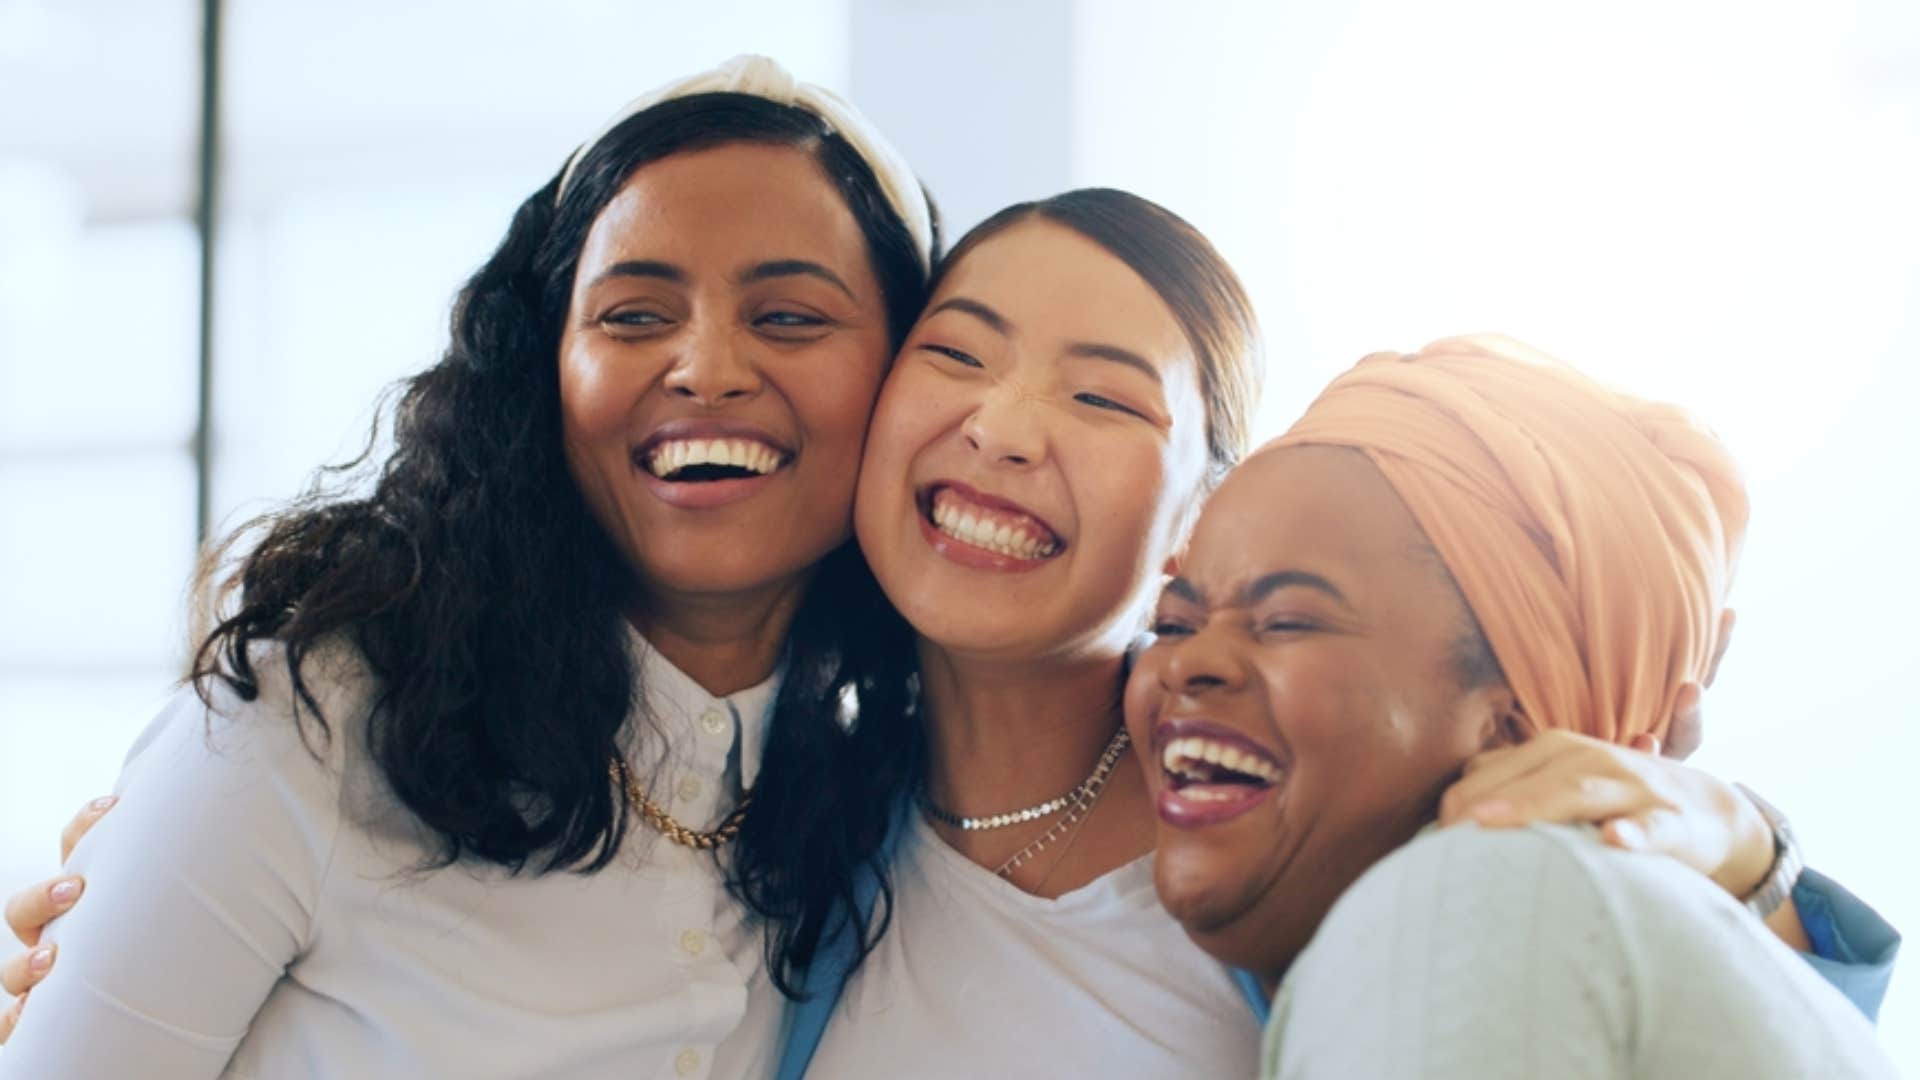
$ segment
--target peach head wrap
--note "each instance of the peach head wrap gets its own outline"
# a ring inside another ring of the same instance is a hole
[[[1509,339],[1488,336],[1443,339],[1414,354],[1374,353],[1329,385],[1290,431],[1262,449],[1313,444],[1357,447],[1373,461],[1405,503],[1456,580],[1529,720],[1538,728],[1563,728],[1622,743],[1643,732],[1663,738],[1681,684],[1704,679],[1715,655],[1717,627],[1749,512],[1744,487],[1723,445],[1681,409],[1612,392],[1572,369]]]

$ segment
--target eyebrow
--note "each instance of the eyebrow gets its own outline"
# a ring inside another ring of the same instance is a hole
[[[836,287],[851,300],[855,298],[851,289],[843,279],[825,266],[808,260],[786,259],[760,263],[748,269],[735,279],[737,284],[750,284],[778,278],[798,275],[815,277]]]
[[[1114,362],[1136,369],[1145,374],[1157,384],[1163,383],[1160,372],[1152,363],[1134,352],[1115,346],[1097,343],[1076,342],[1068,346],[1067,355]]]
[[[1304,587],[1323,592],[1346,607],[1350,605],[1343,593],[1326,578],[1306,571],[1288,570],[1266,574],[1239,590],[1233,604],[1242,607],[1253,606],[1274,592],[1288,587]],[[1173,577],[1165,587],[1165,591],[1196,605],[1206,606],[1207,602],[1201,591],[1184,577]]]
[[[633,277],[657,279],[683,285],[690,279],[684,270],[672,264],[654,260],[630,260],[615,263],[595,276],[589,288],[595,287],[611,279],[623,277]]]
[[[963,297],[952,297],[934,306],[928,313],[929,316],[950,310],[962,312],[973,316],[1001,335],[1012,336],[1012,326],[1006,318],[989,306],[978,301]]]
[[[852,290],[843,279],[821,264],[805,260],[787,259],[763,262],[750,267],[735,278],[735,284],[745,285],[795,275],[811,276],[828,282],[854,300]],[[613,264],[594,278],[592,283],[595,287],[610,279],[624,277],[650,278],[684,286],[691,280],[686,271],[676,265],[656,260],[629,260]]]

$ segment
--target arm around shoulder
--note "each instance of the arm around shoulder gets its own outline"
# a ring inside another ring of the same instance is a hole
[[[339,728],[317,757],[302,739],[285,697],[265,689],[254,702],[243,702],[221,687],[210,711],[190,687],[179,692],[141,738],[117,785],[121,803],[76,847],[71,869],[88,877],[86,900],[48,930],[60,943],[59,963],[39,987],[0,1063],[0,1077],[135,1075],[166,1079],[219,1076],[270,990],[307,944],[317,901],[340,826],[339,771]]]

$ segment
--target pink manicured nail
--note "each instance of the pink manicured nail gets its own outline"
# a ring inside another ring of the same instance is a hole
[[[111,808],[118,801],[118,797],[113,795],[108,795],[93,800],[89,805],[90,809],[96,812],[103,812]]]
[[[29,967],[32,972],[37,973],[46,971],[51,966],[54,950],[50,945],[33,951],[29,959]]]
[[[63,908],[73,903],[77,898],[82,888],[77,880],[69,879],[54,884],[49,891],[51,901],[57,906]]]

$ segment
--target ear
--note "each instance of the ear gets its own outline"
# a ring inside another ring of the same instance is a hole
[[[1482,717],[1478,740],[1478,749],[1483,751],[1518,745],[1527,741],[1535,729],[1519,700],[1503,682],[1474,689],[1477,712]]]

